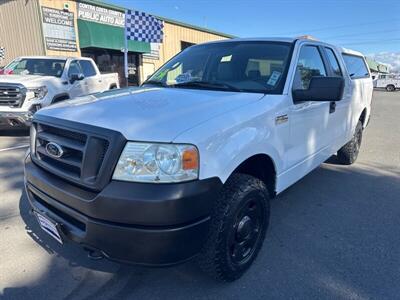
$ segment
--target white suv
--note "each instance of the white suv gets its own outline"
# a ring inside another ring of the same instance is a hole
[[[372,81],[363,56],[359,53],[343,49],[321,42],[303,39],[236,39],[193,46],[185,50],[160,68],[141,88],[120,90],[67,101],[39,111],[34,117],[31,136],[31,149],[25,160],[25,179],[28,198],[43,229],[60,242],[72,240],[84,246],[93,256],[140,264],[162,266],[178,263],[197,256],[202,267],[215,277],[227,281],[238,279],[251,265],[262,246],[269,222],[269,200],[303,177],[335,153],[342,164],[352,164],[356,159],[360,148],[363,131],[369,119],[372,93]]]

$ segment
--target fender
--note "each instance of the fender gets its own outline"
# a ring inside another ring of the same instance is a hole
[[[226,162],[222,172],[220,172],[220,178],[222,182],[225,182],[240,165],[251,157],[261,154],[269,156],[273,163],[276,174],[280,173],[282,169],[283,163],[279,155],[277,150],[268,143],[264,142],[260,142],[260,138],[254,128],[247,128],[242,130],[233,136],[231,138],[226,147],[220,150],[216,159],[219,161]]]
[[[173,142],[192,143],[198,147],[200,154],[200,179],[213,177],[217,177],[224,183],[235,170],[238,166],[248,159],[256,155],[261,154],[269,156],[273,162],[275,170],[277,175],[283,171],[284,165],[282,158],[284,154],[284,146],[281,139],[278,136],[274,125],[267,125],[275,122],[274,114],[266,113],[261,113],[259,118],[254,118],[234,125],[236,117],[236,113],[244,120],[248,111],[242,109],[231,113],[222,117],[211,120],[202,126],[197,127],[180,136]],[[211,135],[208,133],[219,126],[224,127],[224,131],[218,131]],[[250,110],[259,109],[259,105],[254,105]],[[289,127],[281,129],[288,132]],[[278,132],[285,135],[283,131]]]
[[[232,111],[214,118],[178,136],[173,142],[191,143],[198,147],[200,155],[200,170],[199,179],[217,177],[224,183],[235,170],[238,166],[248,159],[256,155],[261,154],[269,156],[273,162],[277,177],[286,168],[284,160],[285,149],[289,134],[289,122],[276,126],[276,116],[281,114],[287,105],[289,98],[284,95],[271,95],[266,98],[262,98]]]

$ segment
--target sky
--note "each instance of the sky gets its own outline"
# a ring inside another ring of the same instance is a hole
[[[400,73],[400,0],[259,0],[106,0],[106,2],[134,9],[218,31],[231,34],[238,37],[293,37],[308,34],[326,42],[357,50],[382,62],[391,64],[393,68]]]

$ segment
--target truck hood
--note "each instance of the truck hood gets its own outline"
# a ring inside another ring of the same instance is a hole
[[[22,84],[27,87],[38,87],[44,84],[44,82],[49,81],[47,80],[52,79],[56,77],[49,76],[29,75],[0,75],[0,83],[13,83]]]
[[[128,140],[145,141],[172,142],[179,134],[196,126],[210,119],[263,98],[264,94],[231,92],[173,88],[137,88],[135,89],[125,89],[105,92],[100,94],[87,96],[65,101],[38,111],[34,116],[43,117],[47,116],[96,126],[121,132]]]

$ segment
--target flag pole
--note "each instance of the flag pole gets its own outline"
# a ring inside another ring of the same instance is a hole
[[[127,27],[127,10],[125,10],[125,17],[124,36],[124,43],[125,41],[124,50],[124,68],[125,82],[127,88],[128,86],[128,46]]]

